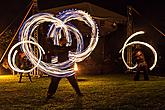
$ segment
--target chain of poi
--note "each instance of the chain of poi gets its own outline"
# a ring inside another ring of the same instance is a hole
[[[151,71],[156,65],[157,61],[157,53],[153,47],[149,44],[144,42],[138,41],[134,41],[130,43],[128,43],[132,38],[140,34],[144,34],[144,32],[142,31],[138,31],[140,32],[137,32],[131,35],[126,41],[123,46],[123,48],[118,52],[121,53],[122,51],[122,59],[125,65],[128,69],[135,69],[137,66],[137,64],[136,64],[133,66],[132,67],[127,64],[124,57],[124,52],[125,48],[131,45],[137,44],[144,45],[151,49],[154,55],[154,60],[153,64],[150,68]]]
[[[69,76],[73,74],[75,74],[73,68],[67,69],[65,69],[71,66],[76,62],[79,62],[83,60],[90,55],[91,52],[93,51],[97,44],[98,40],[98,28],[96,24],[90,15],[80,10],[68,10],[63,12],[56,17],[55,18],[52,14],[46,13],[39,13],[32,16],[24,23],[19,33],[19,36],[20,42],[14,46],[13,47],[10,51],[8,57],[8,61],[10,65],[15,71],[22,72],[27,72],[31,71],[36,67],[47,74],[53,76],[62,77]],[[39,59],[35,56],[34,51],[31,44],[38,46],[39,54],[44,54],[44,51],[42,47],[36,42],[32,36],[34,30],[41,24],[45,22],[50,22],[51,24],[49,31],[47,35],[54,38],[54,45],[59,45],[58,41],[61,37],[60,36],[62,30],[66,36],[68,42],[67,46],[72,44],[72,39],[70,34],[71,32],[76,36],[77,42],[77,47],[76,52],[72,52],[70,51],[68,56],[69,58],[67,61],[60,63],[55,64],[51,63],[46,63],[40,59],[42,55],[39,56]],[[15,57],[11,59],[11,55],[13,51],[18,45],[21,45],[21,48],[27,57],[35,67],[30,70],[26,70],[28,71],[17,69],[19,68],[15,66],[15,61],[13,60]],[[69,23],[71,20],[75,20],[82,21],[88,25],[92,30],[91,34],[91,38],[89,46],[85,49],[84,48],[83,39],[82,35],[79,31],[79,30],[74,27]]]

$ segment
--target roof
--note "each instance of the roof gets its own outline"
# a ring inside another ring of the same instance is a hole
[[[77,9],[82,10],[89,13],[95,20],[99,27],[99,28],[101,35],[102,36],[106,35],[106,34],[115,30],[117,29],[113,27],[117,26],[115,25],[118,24],[122,24],[126,23],[127,19],[128,18],[124,16],[117,13],[103,8],[93,4],[87,2],[83,2],[81,3],[80,3],[69,5],[62,6],[49,9],[44,10],[40,10],[40,12],[48,12],[53,14],[56,15],[60,12],[61,12],[68,9]]]

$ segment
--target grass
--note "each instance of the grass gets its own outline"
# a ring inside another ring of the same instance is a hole
[[[18,83],[19,77],[15,75],[15,76],[10,75],[6,76],[0,76],[0,110],[9,110],[13,109],[18,110],[27,110],[31,109],[36,110],[43,110],[66,109],[73,109],[77,110],[82,109],[96,109],[100,110],[101,109],[124,110],[161,110],[165,109],[165,77],[150,76],[150,81],[132,81],[132,75],[128,74],[110,74],[108,75],[82,75],[78,76],[78,81],[80,88],[84,95],[83,97],[77,97],[74,91],[70,85],[66,78],[63,78],[60,83],[57,91],[53,99],[46,101],[45,99],[47,91],[50,81],[50,77],[42,77],[40,78],[32,77],[33,82],[31,84],[27,77],[23,77],[22,83]]]

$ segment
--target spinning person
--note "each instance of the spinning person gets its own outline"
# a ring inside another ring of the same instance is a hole
[[[147,62],[146,63],[145,58],[143,52],[139,49],[135,49],[134,54],[133,52],[133,57],[137,64],[137,68],[136,69],[137,71],[134,77],[134,78],[135,81],[139,80],[140,76],[140,72],[143,71],[144,76],[144,80],[149,80],[149,78],[148,74],[149,70]]]
[[[153,47],[149,44],[141,41],[133,41],[129,43],[128,42],[134,37],[140,34],[144,34],[144,31],[138,31],[140,32],[136,32],[129,37],[125,42],[122,48],[119,52],[120,54],[122,51],[122,59],[125,65],[128,69],[137,69],[137,71],[135,75],[134,80],[139,80],[140,75],[139,77],[141,71],[143,71],[144,75],[144,80],[149,80],[148,73],[150,71],[156,66],[157,60],[157,53]],[[153,64],[149,69],[147,62],[145,61],[145,57],[141,49],[137,48],[134,51],[133,56],[134,60],[136,63],[137,64],[133,66],[129,66],[126,62],[124,56],[124,52],[125,48],[131,45],[136,45],[134,44],[143,45],[149,48],[149,50],[150,48],[154,56],[154,60]]]
[[[49,57],[48,55],[49,61],[47,62],[51,62],[51,58],[50,60],[51,56],[52,56],[57,55],[58,57],[58,63],[64,62],[64,61],[68,60],[68,51],[72,48],[68,46],[68,48],[66,45],[67,41],[65,37],[62,37],[59,41],[59,46],[55,46],[55,44],[50,51],[51,51],[49,55],[50,55]],[[47,99],[49,99],[55,94],[59,83],[61,79],[61,77],[59,77],[51,76],[51,82],[48,89],[47,95]],[[82,96],[82,94],[80,90],[76,79],[74,74],[70,76],[65,77],[67,78],[69,82],[72,86],[76,92],[76,93],[78,96]],[[54,43],[51,43],[51,44],[52,45]],[[53,41],[49,41],[51,42]]]
[[[18,67],[21,69],[27,70],[31,68],[32,66],[31,62],[28,60],[24,53],[20,51],[18,57]],[[21,83],[22,77],[23,72],[19,72],[20,76],[19,81],[19,83]],[[28,74],[27,72],[30,82],[32,82],[32,80],[29,72]]]

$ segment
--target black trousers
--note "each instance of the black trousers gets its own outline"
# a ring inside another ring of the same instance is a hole
[[[149,75],[148,77],[149,70],[140,70],[142,71],[138,70],[137,70],[136,74],[135,72],[134,80],[137,81],[140,79],[140,75],[142,72],[144,76],[144,80],[149,80]]]
[[[52,77],[51,80],[51,82],[48,89],[48,94],[51,95],[55,94],[56,91],[58,87],[58,85],[61,79],[61,77]],[[66,77],[76,92],[77,94],[81,94],[77,81],[74,75],[71,76],[67,77]]]
[[[24,73],[19,73],[20,75],[19,82],[21,82],[22,78],[22,74]],[[32,80],[30,74],[31,73],[25,73],[28,74],[29,79],[32,83]]]

